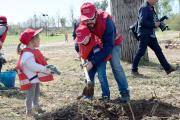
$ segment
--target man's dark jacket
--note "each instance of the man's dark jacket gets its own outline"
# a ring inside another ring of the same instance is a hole
[[[143,35],[152,35],[153,33],[153,28],[155,28],[154,15],[153,9],[152,11],[150,8],[150,4],[147,2],[146,2],[142,4],[139,10],[137,24],[135,31],[138,35],[138,36]]]

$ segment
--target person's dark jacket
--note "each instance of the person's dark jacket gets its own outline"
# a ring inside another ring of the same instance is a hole
[[[154,13],[149,7],[150,4],[147,2],[146,2],[142,4],[139,10],[137,24],[135,31],[138,35],[138,36],[143,35],[152,35],[153,33],[153,28],[155,28],[154,15]]]
[[[72,35],[74,40],[76,39],[76,35],[75,31],[79,25],[79,18],[74,24],[74,29],[72,33],[74,34]],[[79,51],[78,43],[75,43],[75,49],[78,53]]]

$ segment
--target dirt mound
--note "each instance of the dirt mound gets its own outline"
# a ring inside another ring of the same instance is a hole
[[[102,120],[106,119],[111,120],[132,120],[132,114],[128,104],[126,103],[120,103],[120,98],[118,98],[114,100],[111,100],[111,103],[106,103],[100,99],[90,100],[80,100],[73,103],[69,106],[55,110],[49,113],[47,113],[43,115],[39,118],[37,119],[48,119],[59,120],[61,119],[66,120],[64,119],[78,120],[82,119],[87,120],[91,120],[89,119],[96,120]],[[131,105],[133,112],[134,110],[135,119],[137,120],[146,119],[151,119],[153,115],[160,119],[160,118],[163,119],[163,117],[169,118],[175,113],[180,111],[178,107],[173,107],[171,104],[159,102],[155,100],[153,98],[149,100],[142,99],[144,100],[136,100],[131,101]],[[179,118],[177,115],[176,118],[178,117]]]

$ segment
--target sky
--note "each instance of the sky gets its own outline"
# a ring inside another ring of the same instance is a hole
[[[1,12],[0,15],[2,15],[6,16],[8,20],[8,24],[17,24],[18,22],[22,22],[27,20],[28,18],[32,18],[35,14],[38,16],[43,15],[41,14],[46,14],[49,16],[56,16],[56,12],[60,11],[60,18],[64,16],[67,20],[71,20],[69,18],[70,10],[70,6],[73,6],[74,10],[74,18],[79,18],[80,14],[80,8],[83,3],[88,2],[95,3],[93,2],[99,1],[103,1],[101,0],[4,0],[1,5],[0,8],[1,8]],[[178,4],[176,3],[174,3],[173,8],[173,13],[176,13],[178,10]],[[110,0],[108,0],[109,5],[106,11],[109,13],[110,13]],[[1,1],[3,0],[0,0]]]
[[[3,15],[7,17],[8,23],[9,24],[17,24],[18,22],[22,22],[27,20],[28,18],[32,18],[35,14],[38,16],[43,15],[41,14],[46,14],[49,16],[55,16],[58,11],[60,12],[60,18],[63,17],[64,17],[68,20],[70,19],[68,19],[70,12],[70,6],[73,6],[74,10],[74,18],[78,18],[80,15],[80,8],[83,3],[88,2],[94,3],[96,1],[102,1],[100,0],[4,0],[3,3],[0,8],[1,8],[1,12],[0,15]],[[106,11],[109,13],[110,13],[110,0],[108,0],[109,5]]]

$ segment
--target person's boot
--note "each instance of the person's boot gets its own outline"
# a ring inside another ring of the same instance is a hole
[[[139,74],[139,72],[131,72],[131,74],[135,77],[143,77],[143,74]]]
[[[130,102],[130,97],[129,92],[124,92],[126,93],[121,94],[121,98],[120,102],[124,103],[129,102]]]
[[[175,67],[171,67],[170,69],[165,72],[168,74],[169,74],[174,71],[178,69],[179,67],[178,65],[175,69]]]
[[[108,96],[104,96],[103,99],[104,102],[106,103],[110,103],[110,98]]]

